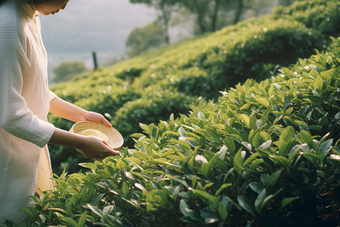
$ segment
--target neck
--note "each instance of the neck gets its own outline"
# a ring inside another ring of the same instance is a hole
[[[34,4],[30,4],[31,8],[35,11],[37,11],[36,6]]]

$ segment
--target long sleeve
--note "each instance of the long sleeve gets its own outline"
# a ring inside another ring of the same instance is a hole
[[[24,79],[23,76],[23,65],[25,64],[30,65],[31,63],[27,57],[23,52],[25,51],[21,43],[18,30],[18,22],[11,14],[11,10],[3,10],[0,16],[0,81],[0,127],[11,134],[17,137],[33,143],[42,148],[50,139],[54,131],[54,126],[47,122],[38,118],[28,107],[25,99],[22,95]]]
[[[57,95],[55,94],[51,91],[49,91],[49,101],[50,103],[53,99],[57,98]]]

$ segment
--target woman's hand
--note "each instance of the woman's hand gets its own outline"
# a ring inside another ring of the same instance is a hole
[[[86,158],[91,159],[101,160],[108,156],[112,156],[121,154],[119,153],[121,152],[113,150],[106,142],[106,141],[100,138],[93,136],[86,136],[86,137],[83,144],[78,148],[79,152]]]
[[[104,117],[104,116],[98,113],[87,111],[82,115],[80,116],[79,117],[77,121],[77,122],[84,121],[90,121],[102,123],[106,126],[108,127],[112,127],[112,126]]]
[[[81,152],[86,158],[93,159],[101,160],[108,156],[112,156],[119,155],[120,152],[112,149],[103,139],[93,136],[85,136],[77,134],[72,133],[61,129],[55,128],[54,133],[51,138],[49,142],[53,144],[71,147],[76,149],[81,150]]]

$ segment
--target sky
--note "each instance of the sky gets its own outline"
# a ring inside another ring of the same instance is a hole
[[[114,57],[119,57],[125,54],[125,42],[130,32],[136,27],[142,27],[151,22],[155,21],[157,17],[155,10],[142,4],[132,4],[127,0],[71,0],[65,10],[59,12],[58,14],[46,16],[40,16],[42,27],[42,36],[49,58],[49,66],[50,70],[65,61],[79,60],[84,61],[89,68],[93,67],[92,56],[92,52],[96,52],[99,63],[102,63]]]

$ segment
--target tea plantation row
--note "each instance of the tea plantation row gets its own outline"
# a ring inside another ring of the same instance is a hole
[[[106,114],[115,128],[120,131],[125,138],[125,145],[133,149],[134,143],[129,136],[136,132],[140,132],[139,123],[147,124],[168,119],[173,112],[176,118],[180,113],[188,114],[190,104],[196,101],[198,97],[203,97],[208,100],[220,97],[220,92],[234,86],[239,82],[243,82],[248,78],[253,78],[258,82],[275,74],[280,66],[286,66],[295,62],[299,58],[307,57],[316,52],[313,49],[324,50],[330,41],[329,35],[337,37],[340,32],[340,18],[339,1],[314,0],[297,2],[289,8],[278,8],[270,15],[257,19],[246,20],[234,26],[227,27],[217,32],[169,46],[157,50],[118,64],[113,67],[82,75],[69,82],[52,86],[51,89],[62,98],[86,109]],[[79,169],[77,164],[85,159],[72,149],[64,147],[50,146],[54,172],[60,174],[65,167],[71,172],[77,172]],[[67,130],[71,127],[72,123],[50,115],[50,121],[57,126]]]
[[[202,100],[191,106],[191,114],[184,114],[177,118],[172,115],[169,120],[147,125],[140,125],[144,132],[132,135],[135,140],[135,149],[123,148],[123,157],[108,157],[102,162],[81,164],[92,171],[83,173],[63,174],[55,179],[57,191],[45,192],[45,197],[34,197],[35,207],[24,210],[30,217],[28,221],[36,226],[72,226],[76,227],[91,226],[151,226],[155,227],[180,226],[329,226],[339,226],[340,156],[339,140],[340,136],[340,39],[335,39],[328,52],[313,55],[308,59],[300,59],[295,65],[280,69],[280,73],[259,83],[252,79],[223,93],[216,103]]]

